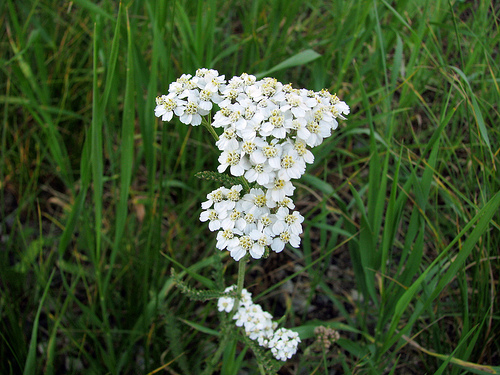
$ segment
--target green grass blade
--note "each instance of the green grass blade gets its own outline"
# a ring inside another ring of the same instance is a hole
[[[444,288],[456,274],[474,248],[478,240],[486,231],[489,227],[492,217],[497,213],[500,206],[500,190],[474,217],[455,238],[407,290],[398,301],[392,321],[388,330],[389,337],[393,336],[384,346],[382,351],[386,350],[404,334],[410,329],[413,322],[418,318],[418,314],[414,314],[410,320],[398,334],[394,335],[400,320],[403,314],[416,293],[432,271],[434,271],[441,261],[461,238],[468,232],[471,227],[475,226],[455,258],[452,263],[448,264],[448,269],[442,277],[437,276],[437,284],[433,289],[432,293],[425,301],[424,308],[428,307],[433,300],[441,293]],[[438,269],[442,270],[442,265]]]
[[[24,370],[22,375],[35,375],[37,367],[36,361],[37,341],[40,315],[41,315],[42,308],[51,286],[52,279],[55,273],[55,268],[51,274],[48,280],[46,285],[42,296],[40,300],[38,310],[37,310],[33,324],[29,348],[28,349],[28,355],[26,361]]]
[[[98,91],[99,93],[97,68],[98,54],[98,48],[97,23],[94,26],[94,54],[93,77],[93,91],[92,112],[93,110],[91,129],[91,153],[90,158],[92,167],[93,193],[93,197],[95,213],[95,264],[97,264],[101,254],[101,234],[102,216],[103,174],[103,150],[102,127],[102,119],[104,114],[104,110],[98,98]]]
[[[321,55],[313,50],[310,49],[300,52],[276,65],[270,69],[260,73],[254,75],[259,79],[265,77],[270,74],[281,70],[286,69],[293,67],[307,64],[321,57]]]
[[[487,148],[494,165],[495,160],[489,139],[488,132],[481,109],[478,104],[476,97],[471,87],[469,80],[462,71],[458,68],[454,66],[450,66],[462,79],[466,84],[469,90],[470,95],[470,99],[473,111],[475,120],[479,130],[479,133],[485,144]]]
[[[75,3],[88,10],[90,14],[102,16],[111,21],[115,21],[115,17],[109,13],[104,10],[103,7],[98,5],[91,1],[87,0],[75,0]],[[121,6],[121,1],[120,4]]]
[[[116,225],[114,242],[113,247],[113,254],[118,251],[124,231],[127,217],[129,192],[132,176],[132,170],[134,162],[134,149],[135,109],[134,103],[135,93],[134,75],[133,72],[134,68],[133,61],[132,38],[128,12],[126,12],[127,28],[127,70],[125,88],[124,109],[122,121],[121,146],[120,149],[120,195],[116,211]],[[115,262],[112,254],[111,261],[111,265]]]

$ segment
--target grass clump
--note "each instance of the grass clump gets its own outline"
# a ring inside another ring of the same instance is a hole
[[[203,290],[235,283],[235,263],[215,250],[215,240],[199,221],[200,204],[218,182],[196,178],[195,172],[215,170],[218,152],[202,129],[158,122],[154,116],[154,99],[178,76],[201,67],[214,68],[228,77],[245,72],[316,90],[327,88],[351,106],[349,120],[326,142],[314,150],[316,160],[295,191],[294,199],[305,219],[301,249],[288,248],[264,261],[250,263],[245,282],[257,302],[299,332],[302,342],[298,354],[281,368],[279,373],[341,372],[346,373],[498,373],[500,360],[498,300],[500,196],[498,106],[500,93],[498,80],[499,8],[494,3],[450,1],[349,2],[299,1],[238,2],[198,1],[91,2],[82,0],[66,3],[48,0],[33,2],[7,0],[0,3],[2,30],[0,63],[2,120],[0,159],[0,374],[71,373],[199,373],[217,348],[217,321],[214,302],[194,302],[178,291],[169,270],[174,266],[184,283]],[[256,372],[256,364],[245,343],[230,342],[217,365],[225,373]],[[315,327],[338,330],[340,338],[327,349],[315,344]]]

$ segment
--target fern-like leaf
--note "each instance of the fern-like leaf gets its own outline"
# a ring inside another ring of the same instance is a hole
[[[195,177],[206,180],[216,181],[221,183],[225,185],[232,186],[241,183],[241,181],[239,178],[231,176],[226,174],[222,174],[217,172],[211,171],[203,171],[195,174]]]
[[[207,301],[207,300],[219,298],[225,295],[224,291],[210,290],[198,290],[189,286],[183,281],[180,278],[177,274],[174,269],[171,269],[171,273],[173,278],[181,292],[187,295],[191,300],[200,301]]]
[[[284,362],[276,360],[272,354],[270,349],[267,349],[260,346],[258,344],[255,340],[251,340],[243,331],[240,336],[243,338],[243,342],[251,348],[253,352],[257,359],[257,362],[262,364],[265,369],[267,374],[275,374],[283,366]]]

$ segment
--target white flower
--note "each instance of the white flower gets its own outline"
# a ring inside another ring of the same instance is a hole
[[[250,233],[253,230],[257,228],[257,221],[258,213],[254,214],[254,212],[250,211],[244,214],[243,218],[245,222],[244,227],[242,228],[237,228],[241,230],[246,234]]]
[[[196,85],[190,80],[192,76],[189,74],[183,74],[183,75],[169,85],[169,93],[174,93],[178,95],[182,93],[184,90],[189,89],[193,89]]]
[[[258,102],[257,107],[259,112],[263,115],[264,119],[270,118],[268,117],[271,116],[272,111],[278,108],[278,105],[272,101],[266,98],[264,98],[259,101]]]
[[[260,111],[256,111],[253,107],[247,107],[245,110],[246,127],[238,129],[238,135],[244,140],[256,140],[254,139],[262,140],[261,138],[257,137],[257,133],[260,132],[261,126],[264,119],[264,115]],[[249,114],[254,111],[253,115]]]
[[[288,197],[284,197],[283,200],[276,202],[275,201],[275,206],[272,207],[286,207],[290,209],[294,209],[295,208],[295,204],[294,204],[292,199]]]
[[[231,312],[232,309],[234,305],[234,299],[230,297],[220,297],[218,300],[218,311],[222,312],[223,311],[227,312],[227,313]]]
[[[221,220],[219,220],[224,218],[220,217],[218,211],[214,209],[209,209],[205,211],[203,211],[200,215],[200,221],[204,222],[208,220],[209,220],[209,228],[212,232],[221,228]]]
[[[217,93],[219,91],[224,89],[225,85],[225,75],[219,75],[218,71],[213,69],[207,69],[203,68],[196,71],[196,75],[193,79],[197,84],[199,88],[205,90],[209,91],[213,93]]]
[[[350,112],[350,108],[345,102],[341,101],[340,101],[334,105],[337,110],[341,113],[345,115],[348,115]],[[345,120],[345,117],[339,115],[339,117]]]
[[[265,251],[265,247],[260,244],[260,242],[254,242],[249,252],[253,259],[260,259],[263,255]]]
[[[270,227],[275,221],[276,220],[275,215],[270,214],[266,213],[260,217],[259,221],[257,226],[259,231],[266,231],[268,227]],[[271,232],[267,233],[267,232],[265,233],[271,237],[275,235]]]
[[[295,188],[290,181],[286,181],[277,177],[271,183],[264,185],[268,190],[266,194],[268,201],[278,202],[282,200],[287,196],[292,196]],[[268,207],[274,207],[273,205]]]
[[[301,177],[305,172],[305,163],[303,159],[299,157],[298,152],[294,149],[289,147],[287,151],[283,153],[280,162],[281,169],[280,167],[278,174],[278,178],[282,179],[286,181],[293,179],[297,179]]]
[[[176,94],[171,93],[168,95],[164,95],[156,98],[155,116],[157,117],[161,117],[162,121],[169,121],[173,118],[174,111],[178,104],[178,100]]]
[[[331,131],[329,126],[321,126],[319,122],[314,119],[310,119],[307,124],[306,127],[310,134],[309,137],[305,138],[304,140],[309,146],[313,147],[317,146],[322,143],[323,139],[331,135]]]
[[[212,126],[215,128],[224,127],[232,123],[229,117],[231,115],[231,111],[228,109],[223,107],[218,111],[215,114],[213,119]],[[220,103],[219,106],[221,105]]]
[[[208,209],[209,208],[215,203],[214,207],[218,210],[221,205],[221,203],[225,200],[228,189],[224,187],[221,187],[217,189],[208,194],[207,195],[207,201],[203,202],[201,206],[203,210],[204,209]]]
[[[243,288],[242,290],[242,294],[240,298],[240,306],[244,306],[245,307],[249,306],[253,304],[252,300],[251,293],[246,290],[248,289]],[[233,287],[236,288],[236,286]]]
[[[288,243],[295,248],[299,247],[300,243],[300,237],[296,234],[287,229],[282,230],[273,240],[271,244],[271,249],[277,253],[281,252],[284,248],[286,243]]]
[[[199,108],[199,99],[196,99],[192,101],[184,102],[180,102],[181,104],[175,108],[174,113],[179,117],[181,122],[185,124],[190,125],[196,126],[201,124],[201,117],[200,113],[204,115],[208,114],[208,111],[205,111]]]
[[[238,240],[238,245],[228,249],[230,252],[231,257],[235,260],[238,261],[245,256],[249,250],[253,248],[254,242],[249,236],[241,236]]]
[[[256,80],[256,77],[247,73],[242,73],[240,77],[239,77],[243,83],[244,86],[249,86],[255,84]]]
[[[246,127],[247,121],[245,117],[244,116],[245,112],[245,108],[238,103],[228,105],[227,109],[231,111],[228,117],[229,117],[230,123],[235,129],[240,130]]]
[[[273,181],[275,177],[275,173],[273,168],[266,162],[265,164],[255,164],[249,169],[245,173],[245,178],[250,182],[256,182],[260,185],[265,186],[271,181]]]
[[[262,94],[269,98],[269,97],[274,96],[281,88],[282,86],[283,85],[274,78],[270,77],[266,77],[262,79],[260,88],[262,92]]]
[[[228,212],[227,216],[223,219],[221,223],[221,227],[225,230],[226,229],[240,228],[245,226],[245,222],[243,216],[243,214],[238,204],[234,209],[229,212]]]
[[[306,126],[307,126],[307,122],[306,118],[296,118],[298,119],[294,119],[290,122],[285,123],[285,127],[287,127],[289,132],[293,132],[292,131],[296,132],[296,137],[300,139],[308,139],[310,135],[310,133]]]
[[[301,341],[297,333],[290,330],[283,328],[279,328],[281,329],[276,330],[268,345],[276,359],[284,361],[291,358],[295,354],[297,350],[298,345]]]
[[[301,139],[297,139],[294,144],[294,148],[299,156],[305,163],[312,164],[314,161],[314,156],[311,151],[307,149],[305,141]]]
[[[222,187],[211,192],[202,204],[201,221],[208,221],[210,231],[218,231],[216,247],[222,250],[226,249],[235,260],[240,260],[248,253],[255,259],[262,257],[268,247],[277,252],[282,251],[287,242],[294,247],[299,247],[303,218],[298,212],[290,212],[295,206],[291,198],[295,188],[291,180],[300,178],[305,172],[306,165],[314,162],[314,156],[308,148],[318,146],[338,126],[337,119],[349,114],[350,108],[336,96],[325,90],[319,92],[303,89],[294,89],[291,84],[285,85],[270,77],[257,81],[255,77],[245,73],[228,81],[214,69],[197,69],[195,76],[184,74],[169,86],[169,94],[160,96],[156,100],[155,115],[165,121],[170,121],[175,114],[183,124],[201,125],[201,117],[210,113],[214,103],[221,109],[215,112],[212,124],[213,128],[223,128],[216,145],[220,151],[218,171],[222,173],[229,169],[229,173],[234,176],[243,176],[248,182],[260,185],[241,198],[242,185],[237,185],[229,189]],[[252,329],[252,335],[260,336]],[[270,340],[261,338],[262,343]]]
[[[233,229],[226,229],[224,230],[220,230],[217,234],[217,241],[216,246],[219,250],[223,250],[228,247],[232,248],[238,245],[238,241],[239,241],[237,237],[235,237],[235,232],[240,234],[242,233]]]
[[[242,143],[241,148],[241,152],[242,156],[246,154],[247,155],[251,155],[257,148],[257,147],[256,143],[250,140],[246,140]]]
[[[216,142],[216,146],[222,151],[235,151],[239,149],[239,142],[238,142],[236,133],[234,128],[230,127],[228,129],[227,127]]]
[[[265,247],[270,245],[271,243],[271,238],[265,233],[261,230],[255,229],[249,233],[250,238],[255,241],[252,249],[255,254],[260,254],[257,258],[251,253],[252,257],[255,259],[259,259],[264,253],[265,251]]]
[[[292,121],[292,112],[283,112],[278,109],[274,109],[271,113],[267,121],[263,123],[260,132],[261,136],[272,136],[276,138],[281,139],[285,138],[287,134],[287,130],[285,124]]]
[[[219,156],[218,160],[220,164],[218,168],[219,173],[223,173],[229,165],[230,171],[233,176],[242,176],[250,167],[249,161],[245,157],[241,157],[237,151],[225,151]]]
[[[244,195],[241,201],[243,209],[248,212],[255,206],[260,208],[267,207],[267,199],[265,193],[262,189],[258,188],[252,188],[249,193]]]
[[[279,360],[285,361],[290,358],[296,353],[298,345],[301,341],[297,333],[285,328],[278,328],[277,323],[272,321],[272,315],[261,308],[260,304],[254,304],[251,300],[251,294],[245,289],[243,289],[239,305],[236,312],[233,317],[236,326],[244,329],[246,335],[252,340],[256,340],[260,346],[270,349],[274,357]],[[228,313],[232,311],[235,298],[224,295],[218,299],[218,310],[227,312]],[[225,289],[225,293],[228,293],[236,288],[234,285]]]
[[[207,89],[204,89],[200,91],[200,97],[199,106],[202,110],[206,111],[210,111],[213,107],[213,103],[217,103],[221,101],[221,98],[218,94]]]
[[[280,235],[283,231],[288,230],[293,234],[298,235],[303,231],[301,223],[304,221],[304,218],[297,210],[290,214],[288,208],[280,207],[275,215],[276,221],[273,225],[272,230],[275,235]]]
[[[233,297],[224,295],[218,299],[218,311],[224,311],[228,313],[233,309],[235,299]],[[251,298],[251,294],[244,287],[242,290],[238,307],[239,310],[245,310],[246,307],[253,305]],[[223,292],[227,294],[232,291],[236,289],[236,285],[228,286]]]
[[[261,142],[256,141],[258,148],[251,154],[250,159],[254,164],[262,164],[266,162],[275,170],[279,170],[282,150],[282,146],[279,144],[275,144],[274,142],[270,144],[262,140]]]
[[[226,218],[227,214],[227,210],[210,208],[201,212],[200,217],[200,221],[204,222],[208,220],[209,220],[208,227],[212,232],[217,230],[221,228],[222,224],[222,221]]]
[[[232,202],[232,207],[230,208],[231,210],[234,206],[234,204],[240,200],[240,194],[243,188],[241,184],[239,184],[231,187],[226,193],[226,198],[230,201]]]
[[[295,91],[285,94],[286,104],[280,107],[282,112],[290,111],[296,119],[299,119],[305,117],[307,111],[310,111],[310,106],[306,103],[311,103],[307,99],[305,100],[304,96],[300,95],[301,94]]]
[[[315,119],[320,125],[333,130],[337,128],[338,122],[334,119],[338,114],[338,110],[333,106],[328,105],[324,106],[319,106],[313,113]]]

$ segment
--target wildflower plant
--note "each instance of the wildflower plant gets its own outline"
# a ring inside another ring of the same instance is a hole
[[[278,328],[271,315],[252,302],[250,293],[243,288],[245,265],[249,258],[258,259],[269,256],[271,251],[279,253],[288,245],[296,248],[300,246],[304,217],[296,210],[292,197],[295,189],[293,181],[299,179],[305,172],[307,164],[313,163],[314,157],[310,149],[321,144],[338,126],[338,119],[344,120],[349,113],[349,106],[335,95],[323,90],[319,92],[293,88],[291,84],[283,84],[272,77],[257,80],[255,76],[244,73],[227,80],[214,69],[198,69],[195,75],[184,74],[169,85],[168,94],[157,97],[155,115],[165,121],[171,121],[175,114],[183,124],[195,126],[204,125],[215,139],[215,145],[220,151],[217,170],[218,174],[228,174],[233,177],[218,178],[214,172],[202,172],[201,177],[228,182],[231,186],[221,186],[206,195],[206,200],[201,204],[202,210],[200,220],[208,223],[209,231],[216,232],[216,247],[222,251],[228,251],[231,257],[239,263],[238,284],[218,294],[218,308],[220,312],[226,312],[238,327],[242,327],[247,338],[256,342],[261,347],[269,349],[276,360],[285,361],[295,355],[300,339],[296,332],[283,328]],[[212,119],[209,115],[216,105],[218,109]]]

